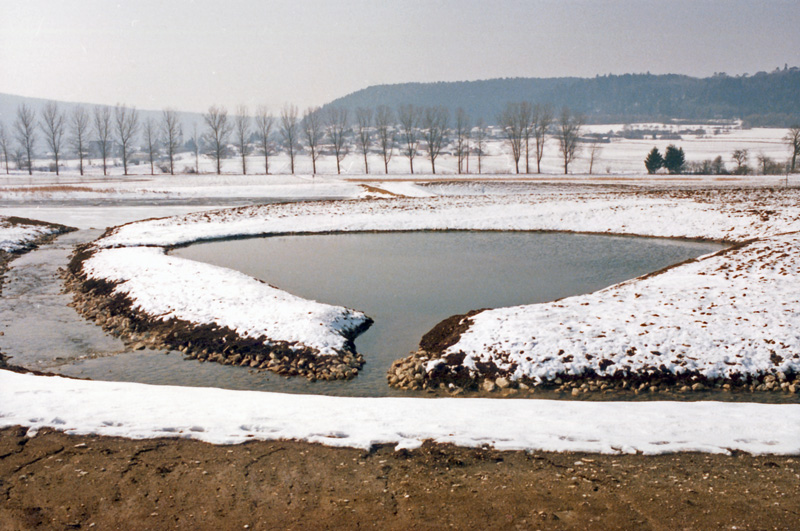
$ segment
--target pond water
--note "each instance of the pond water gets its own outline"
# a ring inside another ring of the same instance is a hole
[[[475,309],[542,302],[594,291],[722,248],[718,243],[662,239],[544,232],[423,231],[417,232],[361,233],[285,236],[217,241],[198,244],[172,251],[174,255],[238,270],[302,297],[361,310],[374,319],[373,327],[356,339],[357,350],[365,356],[366,364],[357,378],[348,382],[308,382],[302,379],[286,379],[268,372],[252,373],[239,368],[185,361],[190,366],[167,368],[174,363],[154,360],[152,354],[139,353],[125,363],[127,378],[150,382],[357,396],[408,395],[388,388],[384,375],[393,361],[415,350],[422,335],[443,319]],[[93,377],[92,362],[86,362],[80,375]],[[108,359],[94,362],[106,366]],[[167,357],[180,362],[177,356]]]

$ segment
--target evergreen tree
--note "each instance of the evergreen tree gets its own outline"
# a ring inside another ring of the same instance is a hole
[[[682,172],[685,162],[685,158],[683,150],[673,145],[669,145],[666,149],[663,164],[670,174],[679,174]]]
[[[653,147],[647,156],[644,162],[645,165],[649,174],[653,174],[657,172],[660,168],[664,167],[664,159],[657,148],[658,147]]]

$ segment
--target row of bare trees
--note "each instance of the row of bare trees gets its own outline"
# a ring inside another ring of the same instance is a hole
[[[265,174],[270,172],[270,157],[282,147],[289,157],[291,173],[295,173],[296,156],[305,149],[311,159],[313,173],[317,174],[317,162],[325,151],[335,156],[337,173],[341,173],[343,160],[354,150],[363,157],[364,173],[370,173],[368,153],[378,153],[382,158],[385,174],[396,151],[408,160],[410,174],[415,172],[414,162],[421,154],[427,156],[432,173],[436,174],[436,162],[446,146],[452,146],[458,173],[469,172],[470,156],[476,156],[478,173],[482,173],[488,130],[482,122],[472,125],[466,111],[458,108],[451,128],[449,111],[443,107],[399,106],[396,111],[383,104],[374,109],[357,108],[353,122],[347,109],[309,107],[300,115],[296,106],[286,104],[276,119],[263,105],[251,116],[246,106],[238,106],[232,117],[224,107],[214,105],[203,115],[205,131],[200,136],[196,124],[188,140],[194,151],[195,171],[199,173],[199,159],[201,151],[215,161],[216,172],[221,173],[223,160],[228,157],[231,144],[238,151],[243,175],[248,172],[248,156],[256,149],[263,153]],[[140,120],[137,108],[120,105],[114,107],[96,106],[90,111],[79,105],[68,114],[62,111],[56,102],[47,103],[38,116],[25,104],[19,105],[13,127],[17,150],[0,122],[0,150],[8,174],[10,158],[16,159],[18,167],[25,167],[32,174],[32,162],[39,132],[43,135],[57,175],[66,148],[71,147],[77,155],[82,176],[90,145],[102,160],[103,174],[107,175],[109,159],[117,153],[126,176],[136,148],[146,152],[152,174],[158,161],[165,160],[160,170],[175,174],[177,155],[185,139],[179,114],[174,109],[163,109],[160,119]],[[540,173],[546,143],[552,138],[557,141],[565,175],[577,155],[584,122],[582,117],[565,108],[556,117],[549,106],[520,102],[508,103],[497,119],[517,172],[532,173],[534,160],[536,173]],[[798,129],[794,127],[787,138],[793,153],[791,166],[793,172],[800,143]],[[590,169],[594,162],[598,146],[593,143],[590,155]],[[141,132],[141,146],[135,146]]]
[[[373,109],[357,108],[352,128],[347,109],[331,107],[324,110],[310,106],[300,117],[296,106],[287,104],[282,109],[278,120],[262,105],[251,117],[246,106],[239,106],[231,118],[224,107],[212,105],[204,115],[205,133],[199,137],[196,126],[190,139],[195,155],[195,171],[199,171],[200,145],[205,144],[204,153],[215,161],[216,172],[220,174],[231,143],[238,149],[243,174],[247,173],[247,158],[254,143],[263,152],[265,173],[269,173],[269,157],[276,152],[274,129],[278,129],[281,144],[289,156],[291,173],[295,173],[295,157],[304,148],[311,157],[313,174],[317,174],[317,162],[324,149],[329,148],[335,157],[338,174],[342,169],[341,164],[353,145],[363,157],[365,174],[370,172],[368,154],[374,149],[382,156],[385,174],[396,148],[408,161],[410,174],[415,172],[414,163],[421,151],[427,154],[432,173],[436,174],[436,163],[451,134],[459,173],[468,171],[470,153],[477,157],[478,173],[481,173],[487,135],[487,128],[480,122],[473,127],[464,109],[457,110],[453,129],[449,127],[449,111],[443,107],[420,107],[409,104],[399,106],[396,113],[385,104]],[[104,176],[108,170],[108,160],[115,150],[121,157],[124,175],[128,173],[137,133],[142,132],[142,148],[148,156],[151,174],[155,172],[156,161],[163,155],[167,161],[166,169],[174,175],[176,155],[183,142],[183,132],[178,113],[171,109],[163,110],[160,123],[148,118],[141,124],[137,108],[120,105],[114,107],[96,106],[91,114],[78,105],[68,117],[60,110],[57,103],[51,102],[45,106],[37,123],[34,112],[24,104],[19,107],[14,125],[16,140],[23,155],[21,164],[31,173],[37,128],[42,131],[58,174],[66,137],[77,154],[81,176],[91,142],[102,160]],[[540,173],[545,143],[555,121],[549,107],[523,103],[510,103],[497,119],[510,149],[516,171],[520,174],[520,159],[524,156],[526,174],[531,172],[531,156],[536,160],[536,171]],[[582,120],[565,108],[555,130],[563,157],[565,174],[575,156]],[[9,141],[0,124],[0,144],[8,173]]]
[[[276,127],[280,142],[289,158],[290,172],[295,173],[296,156],[303,148],[308,152],[312,163],[312,173],[317,174],[317,161],[326,148],[333,152],[337,166],[337,173],[341,173],[341,163],[354,147],[363,157],[365,174],[370,172],[368,154],[375,149],[381,154],[386,174],[396,146],[408,160],[410,173],[414,173],[414,161],[422,145],[429,158],[432,172],[436,174],[436,159],[441,153],[447,139],[449,114],[444,107],[424,108],[404,104],[398,108],[396,122],[394,111],[383,104],[375,109],[358,108],[355,112],[355,123],[351,125],[348,109],[332,107],[323,110],[317,107],[309,107],[300,115],[297,106],[288,104],[282,108],[278,119],[268,113],[264,107],[260,107],[251,119],[246,107],[239,106],[231,122],[225,107],[211,106],[204,116],[207,132],[204,139],[208,147],[207,153],[215,160],[217,173],[221,172],[220,161],[225,157],[233,135],[233,142],[241,157],[242,173],[247,173],[246,156],[250,153],[251,141],[255,134],[255,143],[264,154],[265,172],[269,174],[269,158],[277,149],[272,140],[272,132]],[[468,144],[472,130],[465,112],[460,109],[457,114],[456,137],[460,174],[469,151]],[[486,128],[479,124],[473,151],[477,153],[480,161],[485,149]]]
[[[0,146],[7,173],[9,172],[9,158],[15,158],[19,168],[26,168],[32,175],[34,154],[38,139],[37,130],[43,134],[47,147],[53,158],[53,164],[56,174],[60,173],[62,153],[70,145],[78,157],[80,175],[83,175],[90,145],[94,145],[102,161],[103,173],[107,175],[109,160],[115,147],[122,161],[124,174],[127,175],[140,126],[139,114],[136,108],[120,105],[113,107],[95,106],[91,113],[82,106],[77,106],[68,114],[61,110],[56,102],[48,102],[41,111],[37,121],[36,113],[25,104],[19,105],[13,125],[13,132],[17,145],[16,152],[4,127],[0,123]],[[180,145],[181,133],[177,113],[166,109],[163,113],[163,124],[157,125],[150,120],[144,122],[143,133],[145,148],[149,153],[152,172],[156,152],[162,133],[169,157],[170,167],[174,172],[174,157]]]
[[[498,118],[498,122],[501,126],[514,161],[516,173],[520,174],[520,160],[524,155],[525,173],[531,173],[531,149],[536,162],[536,172],[541,174],[541,164],[548,135],[554,135],[558,142],[565,175],[568,173],[569,164],[574,160],[578,152],[579,141],[584,120],[581,115],[573,113],[567,108],[563,108],[557,120],[549,106],[522,102],[510,102]]]

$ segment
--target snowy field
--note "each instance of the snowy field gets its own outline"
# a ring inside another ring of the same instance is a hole
[[[597,403],[538,400],[357,398],[299,395],[72,380],[58,377],[40,377],[0,371],[0,427],[18,425],[27,426],[31,435],[44,426],[76,434],[92,434],[133,438],[174,437],[192,438],[216,444],[235,444],[251,440],[296,439],[339,447],[369,448],[377,444],[395,444],[397,448],[416,448],[425,440],[474,447],[489,446],[502,450],[530,450],[660,454],[683,451],[719,453],[742,451],[754,454],[800,454],[800,405],[776,405],[706,402]]]
[[[643,187],[543,186],[528,188],[512,183],[421,186],[406,182],[397,188],[424,197],[282,204],[198,213],[125,225],[96,243],[109,262],[91,271],[100,278],[136,274],[136,267],[151,268],[166,286],[174,274],[194,278],[196,285],[183,288],[189,297],[199,297],[208,281],[202,266],[176,265],[162,251],[150,248],[134,268],[124,254],[146,246],[164,246],[236,235],[369,230],[468,229],[563,230],[713,239],[734,242],[756,241],[736,251],[702,259],[648,279],[636,279],[600,292],[559,302],[580,315],[606,318],[601,327],[634,337],[626,327],[646,328],[650,336],[636,341],[658,342],[676,319],[691,320],[692,312],[704,315],[696,325],[675,321],[705,339],[682,353],[684,362],[719,369],[736,360],[736,352],[754,356],[752,365],[742,364],[736,370],[763,370],[770,359],[769,369],[797,370],[797,359],[784,355],[777,366],[762,345],[768,335],[789,353],[800,352],[798,341],[798,241],[793,232],[800,231],[800,195],[794,190],[757,189],[761,176],[735,180],[743,189],[706,190],[705,185],[685,191],[680,177],[667,184],[638,175]],[[134,437],[190,437],[217,443],[233,443],[253,439],[292,438],[360,448],[383,442],[414,448],[426,439],[472,446],[490,445],[502,449],[661,453],[679,451],[727,452],[737,450],[760,454],[799,454],[800,446],[800,405],[767,405],[736,403],[605,403],[464,399],[351,399],[80,381],[12,374],[0,371],[0,426],[54,427],[65,431]],[[463,335],[483,353],[518,337],[532,319],[548,313],[537,326],[537,341],[566,337],[554,303],[499,310],[507,336],[500,339],[476,324],[473,335]],[[144,308],[166,302],[156,293],[133,287]],[[614,346],[608,337],[576,344],[578,349]],[[34,217],[36,207],[21,205],[1,210]],[[54,205],[49,212],[59,221],[70,216],[69,207]],[[638,321],[625,324],[618,305],[633,308]],[[741,336],[751,343],[721,358]],[[572,336],[586,336],[585,323],[577,323]],[[226,197],[222,180],[210,197]],[[102,206],[91,226],[103,226]],[[241,274],[231,271],[216,271],[227,279]],[[152,215],[159,208],[151,206],[140,213]],[[548,366],[530,373],[547,376]],[[355,188],[351,197],[361,196],[363,189]],[[651,364],[646,350],[640,360]],[[171,178],[161,177],[153,188]]]

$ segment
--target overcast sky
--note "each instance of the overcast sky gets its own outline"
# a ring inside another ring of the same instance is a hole
[[[54,99],[111,104],[122,102],[156,110],[170,105],[181,110],[202,111],[214,103],[228,106],[268,104],[275,110],[288,101],[302,107],[321,104],[370,85],[416,81],[445,81],[513,77],[591,76],[610,73],[680,73],[705,77],[721,70],[734,75],[800,65],[800,0],[393,0],[224,0],[0,0],[0,92]]]

